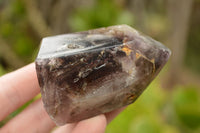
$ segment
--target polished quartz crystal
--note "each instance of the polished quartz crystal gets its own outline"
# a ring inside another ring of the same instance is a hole
[[[40,50],[36,60],[36,68],[44,106],[48,114],[57,125],[62,125],[69,123],[76,122],[93,116],[111,111],[134,102],[159,72],[167,61],[170,55],[170,50],[160,43],[145,35],[126,25],[118,25],[109,27],[91,30],[77,33],[67,34],[44,38],[42,41]]]

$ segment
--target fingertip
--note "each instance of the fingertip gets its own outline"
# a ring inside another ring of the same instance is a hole
[[[127,106],[120,108],[110,112],[106,113],[105,115],[107,119],[107,124],[108,124],[117,116],[124,110]]]
[[[101,115],[96,116],[89,119],[84,120],[79,122],[75,128],[74,127],[73,133],[104,133],[107,125],[107,120],[105,116],[106,115],[101,114]]]
[[[70,123],[72,124],[67,124],[63,126],[59,127],[58,127],[51,133],[71,133],[72,131],[76,125],[76,123]]]

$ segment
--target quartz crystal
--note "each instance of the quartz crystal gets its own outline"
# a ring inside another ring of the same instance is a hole
[[[127,25],[118,25],[81,32],[48,37],[44,38],[42,41],[39,53],[35,62],[39,84],[41,88],[41,94],[45,109],[53,121],[58,125],[75,122],[117,109],[123,106],[133,103],[156,76],[167,61],[170,55],[170,50],[160,43],[147,36],[146,36]]]

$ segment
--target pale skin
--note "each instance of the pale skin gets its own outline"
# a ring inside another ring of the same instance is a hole
[[[0,132],[5,133],[43,133],[47,133],[51,132],[56,133],[104,133],[106,128],[107,124],[111,122],[124,108],[119,109],[108,113],[99,115],[92,118],[88,119],[75,123],[67,124],[64,126],[58,127],[55,129],[56,126],[46,113],[42,103],[41,99],[35,101],[19,114],[8,122],[1,129],[0,127]],[[7,74],[1,77],[0,78],[0,121],[1,121],[12,112],[14,111],[41,92],[38,83],[35,69],[35,65],[33,63],[13,72]]]

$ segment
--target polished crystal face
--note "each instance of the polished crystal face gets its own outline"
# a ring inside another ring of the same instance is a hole
[[[170,55],[170,50],[160,43],[147,36],[140,33],[127,25],[117,25],[119,26],[114,26],[70,34],[61,35],[44,38],[42,41],[41,47],[36,62],[36,68],[39,82],[41,89],[42,99],[47,112],[57,125],[63,125],[67,123],[76,122],[100,114],[105,113],[129,104],[133,103],[148,85],[155,77],[167,61]]]
[[[52,37],[48,37],[43,39],[40,52],[39,53],[38,58],[50,58],[54,57],[67,56],[77,54],[81,52],[87,52],[106,48],[107,47],[113,47],[113,43],[115,45],[119,45],[122,43],[121,40],[110,35],[96,34],[86,35],[88,34],[80,34],[76,33],[78,34],[69,34]]]

